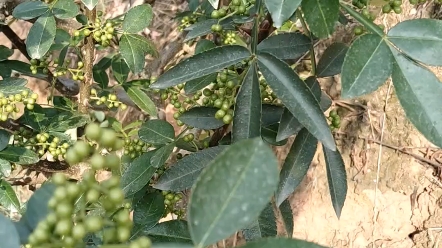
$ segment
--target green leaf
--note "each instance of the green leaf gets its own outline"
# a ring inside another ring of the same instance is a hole
[[[54,16],[47,14],[39,17],[33,25],[30,30],[28,34],[27,38],[25,42],[28,55],[33,59],[39,59],[43,57],[47,53],[51,46],[55,38],[56,30],[56,22]]]
[[[56,188],[55,184],[49,183],[44,183],[40,188],[33,193],[31,197],[26,206],[26,212],[22,218],[30,229],[33,230],[37,227],[38,223],[45,218],[49,214],[48,201],[51,199]]]
[[[80,115],[76,113],[66,112],[62,112],[50,119],[50,123],[47,129],[52,131],[59,132],[64,132],[70,129],[81,127],[87,124],[90,120],[87,115]]]
[[[3,177],[9,177],[11,173],[11,166],[10,162],[3,159],[0,159],[0,178]]]
[[[171,242],[178,243],[191,244],[192,243],[189,232],[187,222],[183,220],[173,220],[164,222],[158,224],[152,228],[144,232],[150,238],[153,243],[164,242]]]
[[[10,162],[15,163],[22,165],[26,165],[33,164],[37,163],[39,160],[39,158],[37,154],[31,150],[27,149],[23,147],[7,146],[4,150],[0,151],[0,158],[6,160]]]
[[[3,129],[0,129],[0,151],[4,150],[6,148],[9,143],[10,138],[11,134],[7,131]]]
[[[294,214],[292,211],[292,210],[289,199],[284,200],[282,203],[279,207],[284,225],[287,233],[288,237],[291,238],[293,234],[294,225],[294,221],[293,218]]]
[[[16,229],[12,221],[5,217],[4,215],[0,214],[0,234],[1,246],[6,248],[19,248],[21,247],[20,242],[20,238]]]
[[[93,10],[98,3],[98,0],[81,0],[84,5],[90,10]]]
[[[318,140],[312,135],[304,128],[297,135],[285,160],[280,173],[280,180],[277,191],[275,195],[276,201],[277,206],[280,206],[284,200],[285,200],[294,192],[297,187],[302,181],[306,175],[317,149]]]
[[[302,0],[265,0],[265,2],[266,6],[272,17],[272,19],[276,28],[280,28],[294,13],[298,7],[301,3]]]
[[[246,47],[235,45],[221,46],[193,56],[183,61],[169,70],[159,77],[155,83],[151,85],[151,88],[156,89],[165,89],[193,79],[199,78],[217,72],[224,68],[238,63],[252,56]]]
[[[93,70],[93,77],[94,81],[98,83],[102,89],[103,89],[107,88],[109,84],[109,80],[108,75],[105,71],[101,70]]]
[[[300,33],[285,33],[271,36],[270,36],[264,40],[259,44],[257,48],[259,52],[265,52],[271,54],[276,57],[280,59],[295,59],[300,57],[304,54],[309,50],[311,46],[311,42],[310,38]]]
[[[153,12],[152,7],[148,4],[143,4],[132,8],[126,13],[122,26],[123,30],[124,31],[128,33],[137,33],[141,31],[149,26],[153,18]]]
[[[355,40],[350,47],[345,57],[342,69],[341,81],[342,87],[342,98],[352,98],[368,94],[374,91],[386,81],[392,72],[393,62],[393,58],[388,46],[382,38],[374,34],[366,34]]]
[[[22,218],[17,222],[13,222],[14,225],[16,230],[18,233],[20,241],[20,243],[25,244],[29,243],[28,242],[28,237],[30,236],[31,232],[31,231],[27,225],[25,220],[26,219]]]
[[[0,68],[4,67],[15,71],[20,73],[25,76],[28,76],[41,79],[46,79],[47,75],[43,73],[41,68],[37,69],[37,74],[32,74],[31,70],[30,69],[30,64],[21,61],[15,60],[6,60],[0,62]]]
[[[146,53],[156,57],[158,56],[158,52],[156,50],[155,45],[144,37],[140,35],[136,34],[122,34],[120,41],[120,53],[133,73],[137,74],[143,71],[145,63],[145,57]]]
[[[155,152],[154,151],[150,151],[143,154],[139,157],[130,162],[130,163],[127,167],[122,175],[121,180],[121,186],[126,197],[126,198],[130,198],[132,196],[148,184],[151,178],[157,169],[151,165],[150,161],[152,157]]]
[[[160,243],[162,244],[152,244],[152,248],[194,248],[194,246],[192,245],[187,244],[173,243],[168,243],[164,244]]]
[[[9,68],[5,66],[3,66],[1,60],[0,63],[0,75],[3,79],[10,78],[11,74],[12,74],[12,70]]]
[[[151,116],[156,116],[158,115],[156,106],[154,102],[147,96],[147,94],[137,87],[128,87],[130,88],[126,91],[131,100],[141,109],[147,113]]]
[[[165,207],[164,202],[164,196],[159,192],[152,192],[154,193],[145,194],[141,197],[135,199],[137,200],[133,203],[133,217],[134,227],[132,233],[132,237],[136,237],[142,230],[147,230],[155,226],[162,217],[163,216]]]
[[[255,241],[250,242],[242,246],[239,246],[239,248],[293,248],[326,248],[326,247],[318,245],[314,243],[302,240],[288,238],[272,237],[273,238],[268,238],[262,239]]]
[[[216,47],[216,44],[212,41],[206,39],[202,39],[198,41],[195,47],[195,54],[201,53]]]
[[[193,186],[188,208],[189,229],[194,242],[199,247],[203,247],[228,237],[239,229],[247,227],[253,220],[257,218],[268,203],[278,184],[278,163],[271,149],[259,138],[255,138],[236,142],[227,148],[212,161],[201,173]]]
[[[56,17],[60,19],[68,19],[73,18],[77,15],[79,11],[79,6],[73,1],[75,0],[58,0],[53,7],[52,11],[55,16]]]
[[[341,212],[344,205],[347,193],[347,178],[344,161],[339,151],[340,150],[332,151],[327,148],[323,146],[324,153],[326,164],[327,176],[330,193],[331,198],[333,207],[338,218],[340,218]]]
[[[36,18],[44,14],[49,11],[49,7],[46,3],[39,1],[26,1],[28,2],[23,2],[14,8],[13,12],[12,13],[13,17],[18,18],[16,19],[28,20]]]
[[[287,143],[287,139],[279,141],[276,140],[277,135],[279,127],[279,123],[277,123],[267,126],[263,126],[261,129],[261,136],[264,141],[269,144],[275,146],[282,146],[286,144]]]
[[[287,64],[267,53],[262,53],[258,55],[259,67],[268,84],[289,110],[307,130],[326,146],[333,150],[336,149],[335,143],[329,127],[326,121],[318,102],[305,82],[301,80],[291,68]]]
[[[130,70],[128,66],[122,58],[118,57],[114,57],[114,58],[112,61],[112,70],[114,78],[116,79],[118,83],[122,84],[125,83],[128,77]]]
[[[6,47],[7,46],[0,45],[0,61],[6,60],[12,55],[14,51],[13,50]]]
[[[262,112],[260,85],[255,62],[249,68],[245,76],[236,98],[232,131],[232,142],[236,142],[245,139],[260,137],[261,125],[261,110]]]
[[[15,78],[7,78],[0,81],[0,92],[1,92],[6,96],[19,93],[24,90],[28,90],[26,89],[28,88],[24,87],[27,83],[27,80],[22,78],[17,78],[13,77]]]
[[[262,113],[261,120],[262,126],[268,126],[274,124],[279,123],[281,117],[283,113],[284,109],[282,106],[271,104],[262,104]]]
[[[208,1],[212,6],[214,9],[218,9],[219,3],[220,0],[208,0]]]
[[[226,19],[222,20],[221,21],[213,19],[209,19],[198,22],[185,29],[188,32],[184,40],[184,42],[186,42],[199,37],[202,36],[206,35],[212,32],[211,27],[215,24],[220,24],[223,28],[223,30],[234,30],[235,26],[233,25],[231,17]]]
[[[329,46],[324,52],[321,58],[318,63],[316,71],[318,77],[327,77],[336,75],[341,73],[341,69],[344,62],[344,59],[349,47],[342,43],[336,42]]]
[[[7,181],[3,180],[0,179],[0,206],[1,206],[9,210],[13,210],[18,211],[20,210],[20,203],[17,197],[15,192],[12,187]]]
[[[404,53],[416,60],[432,66],[442,66],[442,24],[441,20],[431,19],[417,19],[415,20],[407,20],[399,23],[389,30],[387,38]]]
[[[216,129],[221,127],[224,125],[223,121],[215,118],[215,114],[218,109],[214,107],[194,107],[181,114],[179,118],[184,124],[197,128],[207,130]]]
[[[192,94],[202,89],[207,86],[211,83],[216,81],[217,75],[217,73],[213,73],[196,79],[191,80],[185,83],[184,90],[186,94]]]
[[[138,132],[139,138],[145,142],[155,145],[161,145],[173,142],[175,137],[175,133],[174,129],[172,125],[166,121],[162,120],[150,120],[142,124]]]
[[[173,151],[174,147],[175,149],[175,144],[173,143],[169,143],[171,144],[168,144],[155,150],[155,154],[152,156],[151,161],[152,166],[156,168],[159,168],[164,165],[167,160],[170,156]]]
[[[438,111],[435,111],[436,106],[441,106],[442,102],[440,95],[442,92],[442,85],[439,79],[428,69],[410,60],[392,48],[395,60],[393,67],[393,71],[392,78],[395,91],[400,103],[404,110],[407,117],[410,121],[429,141],[442,148],[442,117]],[[425,87],[421,84],[424,83]]]
[[[161,176],[153,187],[157,189],[178,192],[190,189],[198,177],[202,170],[204,168],[212,161],[216,158],[215,157],[227,148],[227,146],[216,146],[192,153],[186,156],[179,160],[168,169]]]
[[[243,230],[243,235],[247,242],[255,240],[266,237],[272,237],[277,236],[277,232],[276,219],[272,204],[270,202],[264,209],[259,216],[257,220],[253,222],[250,226]]]
[[[303,0],[301,6],[304,13],[305,19],[311,31],[316,37],[321,38],[326,38],[334,32],[335,23],[339,20],[339,0],[309,0],[311,1]]]

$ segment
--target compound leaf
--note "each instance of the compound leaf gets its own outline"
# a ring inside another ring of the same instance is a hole
[[[298,33],[285,33],[271,36],[270,36],[262,41],[257,47],[258,51],[268,53],[280,59],[295,59],[300,57],[304,54],[310,49],[311,45],[311,40],[306,36],[302,34]]]
[[[52,45],[54,41],[56,33],[56,23],[55,19],[53,15],[46,14],[39,17],[33,25],[30,30],[27,37],[26,42],[26,47],[28,55],[33,59],[39,59],[43,57],[48,51]]]
[[[192,153],[178,161],[167,170],[161,176],[157,182],[153,187],[157,189],[178,192],[188,189],[190,189],[203,169],[219,154],[224,151],[227,146],[216,146]]]
[[[19,5],[15,7],[12,13],[13,17],[23,20],[28,20],[36,18],[44,14],[49,11],[49,7],[46,3],[39,1],[26,1],[28,2],[23,2],[19,4]]]
[[[340,150],[332,151],[324,146],[323,147],[326,164],[327,176],[330,193],[333,207],[338,218],[340,218],[341,212],[344,205],[347,193],[347,179],[345,167],[342,157],[339,151]]]
[[[127,93],[131,100],[141,109],[150,115],[155,117],[158,115],[157,110],[155,103],[151,100],[147,94],[137,87],[128,87]]]
[[[143,154],[139,157],[131,161],[123,173],[121,179],[121,186],[126,197],[127,198],[131,197],[148,184],[151,178],[157,169],[151,165],[150,161],[152,157],[155,152],[154,151],[150,151]]]
[[[355,40],[350,47],[345,57],[342,69],[341,84],[342,82],[342,98],[352,98],[368,94],[374,91],[385,82],[392,72],[393,62],[393,58],[388,46],[382,38],[375,34],[366,34]]]
[[[175,136],[175,132],[173,126],[169,122],[162,120],[150,120],[144,123],[143,123],[138,132],[139,138],[145,142],[155,145],[161,145],[169,143],[174,141]]]
[[[19,248],[21,247],[20,242],[20,238],[18,233],[15,227],[13,222],[7,218],[2,214],[0,214],[0,235],[1,245],[2,247],[15,248]]]
[[[327,77],[336,75],[341,73],[341,69],[344,62],[345,56],[349,48],[344,44],[338,42],[331,45],[325,50],[318,63],[317,68],[317,77]]]
[[[311,31],[316,37],[321,38],[326,38],[334,32],[335,23],[339,20],[339,0],[303,0],[301,6],[304,13],[305,19]]]
[[[136,74],[142,72],[144,68],[145,62],[145,57],[146,53],[155,57],[159,56],[153,43],[142,36],[137,34],[122,34],[120,41],[120,53],[129,67],[132,72]]]
[[[194,107],[181,114],[179,118],[182,122],[189,126],[207,130],[216,129],[224,125],[223,121],[215,118],[215,114],[218,109],[214,107]]]
[[[1,206],[9,210],[13,210],[18,211],[20,210],[20,203],[15,192],[12,187],[7,181],[3,180],[0,179],[0,206]]]
[[[227,148],[212,161],[200,174],[192,189],[188,210],[189,227],[192,239],[199,247],[204,247],[217,241],[226,238],[239,229],[247,227],[251,222],[257,218],[268,203],[278,184],[278,163],[271,149],[259,138],[255,138],[236,142]]]
[[[152,7],[148,4],[143,4],[132,8],[126,13],[122,26],[124,31],[128,33],[137,33],[141,31],[149,26],[153,18],[153,12]]]
[[[309,168],[317,149],[318,140],[312,135],[304,128],[297,135],[286,158],[281,170],[280,175],[280,180],[277,191],[275,197],[277,206],[280,206],[284,200],[285,200],[295,191],[296,187],[300,184],[307,173]]]
[[[250,57],[251,55],[248,49],[242,46],[236,45],[217,47],[195,55],[183,61],[169,70],[159,77],[155,83],[151,85],[151,88],[158,89],[165,89],[193,79],[199,78],[219,71],[226,67],[236,64]]]
[[[232,143],[240,140],[258,137],[260,136],[261,126],[260,120],[262,107],[261,102],[261,97],[260,86],[255,61],[249,68],[240,88],[236,98],[232,131]]]
[[[280,28],[283,24],[286,21],[292,16],[300,4],[301,4],[302,0],[265,0],[265,4],[270,13],[272,17],[272,19],[276,28]]]
[[[305,128],[326,146],[333,150],[336,149],[335,143],[329,127],[318,102],[309,87],[296,74],[286,63],[267,53],[260,53],[258,56],[259,67],[267,82],[284,104],[288,110],[292,113]]]

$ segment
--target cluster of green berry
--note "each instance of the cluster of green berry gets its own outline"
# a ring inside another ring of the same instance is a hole
[[[226,32],[223,38],[222,37],[224,44],[229,45],[237,44],[236,43],[236,34],[234,32],[230,31],[231,32]]]
[[[103,95],[99,96],[96,89],[91,89],[90,94],[91,94],[90,99],[95,101],[95,104],[98,105],[102,105],[102,104],[106,106],[110,109],[115,108],[120,108],[121,110],[125,110],[127,109],[127,105],[119,101],[116,95],[114,94],[108,94],[107,96]]]
[[[337,112],[336,110],[331,110],[333,111],[330,111],[328,119],[329,119],[331,123],[330,127],[332,131],[335,129],[341,128],[340,127],[341,121],[340,117]]]
[[[133,159],[141,155],[142,153],[147,151],[150,146],[151,148],[151,144],[146,143],[141,140],[137,139],[133,139],[127,138],[125,140],[124,151],[124,155],[126,155]]]
[[[383,4],[382,11],[385,14],[387,14],[393,11],[397,14],[401,14],[402,13],[402,9],[401,4],[402,6],[402,0],[384,0],[389,2],[388,3],[384,5]],[[420,0],[416,0],[417,3]],[[410,0],[411,3],[412,0]]]
[[[275,93],[271,90],[264,77],[261,77],[259,81],[260,83],[260,89],[262,102],[267,103],[273,103],[277,101],[278,99]]]
[[[181,32],[186,28],[192,25],[197,22],[197,15],[195,14],[191,14],[190,16],[186,16],[181,19],[181,23],[179,27],[178,28],[179,31]]]
[[[59,137],[51,136],[47,133],[40,133],[36,134],[36,135],[22,127],[18,131],[14,133],[14,145],[27,148],[36,152],[41,156],[45,155],[48,152],[54,159],[58,160],[62,157],[64,158],[68,148],[70,147],[69,143],[61,141]]]
[[[49,58],[49,54],[46,54],[41,60],[33,59],[30,60],[30,65],[31,63],[30,69],[32,74],[37,74],[37,70],[40,69],[42,69],[42,71],[45,75],[46,74],[50,71],[48,70],[49,62],[46,60]]]
[[[352,2],[353,6],[357,7],[359,9],[365,9],[363,8],[367,7],[367,0],[353,0]]]
[[[183,83],[173,87],[163,90],[159,92],[161,100],[165,100],[169,99],[169,104],[173,105],[176,111],[173,116],[176,121],[177,126],[183,126],[184,124],[183,122],[179,120],[179,116],[180,117],[182,113],[186,112],[186,110],[196,105],[202,94],[200,91],[199,91],[191,97],[182,94],[182,91],[184,87],[184,83]]]
[[[113,23],[111,22],[103,22],[101,19],[102,13],[101,11],[93,24],[90,23],[86,26],[74,32],[74,37],[81,37],[79,36],[87,37],[91,35],[92,34],[95,41],[99,44],[104,47],[108,47],[115,34],[115,28]]]
[[[184,217],[185,211],[184,209],[177,207],[177,203],[181,200],[183,196],[181,193],[177,193],[166,191],[162,191],[162,193],[165,199],[164,202],[166,210],[164,214],[164,216],[166,216],[171,213],[174,214],[180,219]]]
[[[0,92],[0,121],[5,121],[11,116],[15,113],[17,113],[20,111],[17,105],[17,103],[21,103],[25,104],[26,108],[30,110],[34,109],[34,105],[36,101],[38,98],[38,94],[34,93],[30,94],[28,90],[24,90],[19,93],[15,94],[5,95],[4,93]]]

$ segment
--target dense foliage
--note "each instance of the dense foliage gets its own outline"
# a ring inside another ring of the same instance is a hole
[[[25,41],[17,40],[9,22],[0,22],[0,29],[28,59],[29,63],[9,59],[14,50],[0,44],[0,202],[4,215],[0,215],[0,240],[5,247],[128,247],[132,248],[165,247],[206,247],[241,231],[247,242],[243,248],[280,247],[321,247],[315,244],[291,238],[293,227],[293,216],[288,198],[305,177],[320,143],[324,152],[330,197],[336,216],[340,217],[347,193],[347,178],[344,164],[332,134],[340,126],[340,117],[330,98],[322,92],[317,79],[341,74],[342,98],[354,98],[374,92],[391,77],[398,98],[409,120],[432,143],[442,147],[442,115],[436,106],[441,106],[442,83],[425,65],[442,66],[442,21],[429,19],[404,21],[388,30],[373,23],[377,13],[371,11],[369,0],[355,0],[351,3],[337,0],[230,0],[189,0],[189,10],[179,15],[180,30],[186,33],[185,42],[196,43],[195,54],[174,66],[158,77],[135,77],[145,73],[145,55],[160,56],[152,42],[140,33],[152,23],[153,11],[149,3],[136,6],[123,15],[110,19],[96,9],[99,0],[48,0],[44,1],[24,1],[12,11],[13,18],[33,23]],[[36,191],[25,205],[21,205],[7,178],[16,166],[43,165],[59,167],[82,165],[88,168],[78,182],[61,173],[56,173]],[[354,30],[356,37],[349,47],[342,43],[331,44],[316,62],[314,46],[318,41],[333,35],[337,25],[346,25],[348,17],[361,23]],[[21,75],[49,80],[51,86],[46,104],[38,103],[39,97],[26,86],[27,82]],[[110,114],[118,110],[125,111],[130,104],[149,115],[149,119],[124,125]],[[173,116],[181,130],[177,132],[172,124],[159,118],[155,98],[173,105],[176,111]],[[281,170],[270,146],[283,146],[291,136],[296,136]],[[386,1],[381,9],[384,14],[401,14],[402,0]],[[304,59],[311,60],[312,67],[308,78],[300,77],[293,68]],[[278,237],[274,207],[279,208],[289,237]],[[81,28],[66,31],[56,25],[58,19],[75,19]],[[111,177],[98,182],[94,174],[104,170],[111,172]],[[160,218],[173,213],[176,219],[159,223]],[[95,63],[95,55],[106,51],[106,56]],[[19,211],[20,220],[11,220],[13,211]],[[130,97],[128,102],[118,93],[122,89]],[[426,1],[410,0],[413,5]]]

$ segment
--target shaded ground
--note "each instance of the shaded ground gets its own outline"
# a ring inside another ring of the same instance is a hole
[[[442,214],[441,207],[442,184],[434,169],[425,159],[439,165],[440,149],[435,148],[408,122],[389,82],[372,94],[350,101],[339,101],[340,81],[338,77],[321,80],[321,88],[334,99],[334,106],[341,116],[343,126],[334,134],[347,167],[348,181],[348,196],[340,220],[336,218],[330,200],[322,152],[318,151],[306,178],[290,200],[295,214],[294,219],[295,224],[293,237],[310,240],[326,246],[341,247],[438,247]],[[183,48],[176,45],[180,39],[172,19],[177,10],[186,7],[179,1],[156,1],[155,6],[157,15],[152,30],[146,30],[146,34],[154,39],[159,49],[165,52]],[[390,28],[399,21],[414,18],[427,17],[432,5],[421,7],[417,9],[411,8],[407,2],[401,15],[390,15],[376,21]],[[341,27],[337,35],[319,46],[319,52],[333,41],[350,42],[354,37],[348,36],[355,24],[350,24],[346,27]],[[31,78],[30,87],[41,95],[39,102],[43,102],[46,97],[45,89],[48,83]],[[105,4],[114,16],[122,12],[127,3],[122,1],[110,1]],[[118,115],[128,121],[139,118],[139,112],[133,109]],[[27,187],[15,187],[24,202],[31,193]],[[290,148],[290,143],[285,146],[278,148],[276,153],[279,158],[284,158]],[[37,186],[46,178],[33,171],[28,177],[32,178]],[[16,23],[13,30],[20,30],[19,35],[25,38],[27,27],[22,23]],[[239,236],[226,241],[225,246],[230,247],[243,242]],[[172,120],[173,109],[169,107],[164,109],[168,120]],[[0,44],[8,44],[4,37],[0,33]],[[442,74],[435,68],[436,74],[441,78]],[[24,58],[16,53],[15,58]],[[219,247],[224,247],[223,242],[219,242]],[[182,57],[185,51],[175,57]]]

